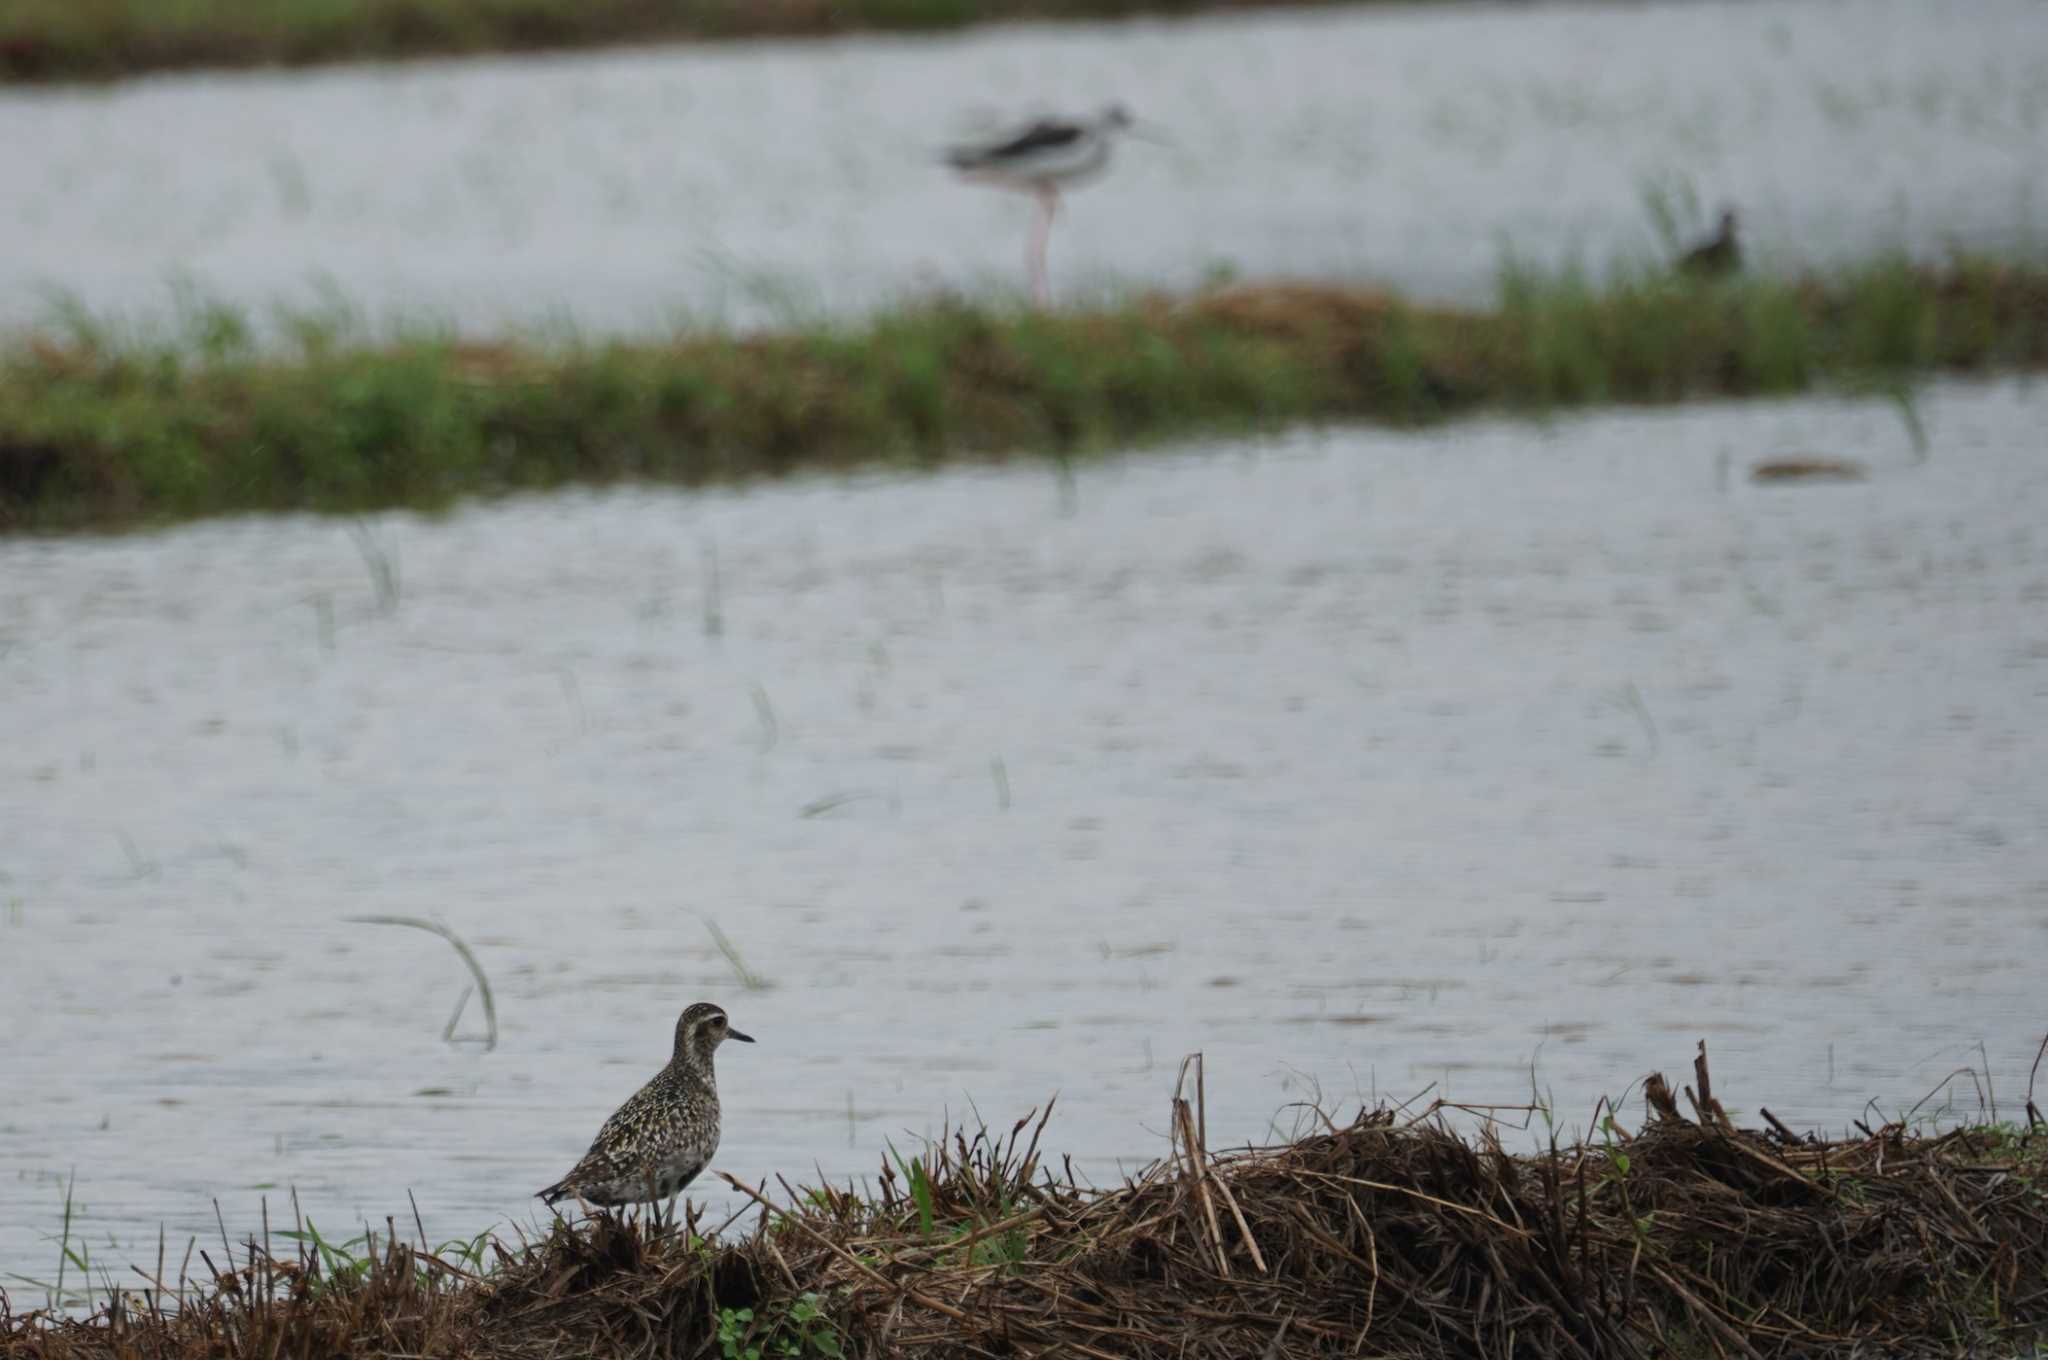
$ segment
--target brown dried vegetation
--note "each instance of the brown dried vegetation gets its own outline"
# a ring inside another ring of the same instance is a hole
[[[1117,1189],[1095,1190],[1043,1165],[1038,1148],[1044,1120],[941,1142],[865,1196],[827,1187],[771,1198],[740,1185],[763,1209],[752,1232],[734,1239],[604,1217],[516,1246],[496,1244],[496,1266],[483,1276],[401,1242],[395,1228],[360,1272],[337,1281],[310,1254],[281,1258],[252,1243],[180,1310],[148,1292],[87,1320],[0,1315],[0,1355],[15,1360],[80,1357],[571,1356],[857,1355],[862,1356],[1764,1356],[1953,1354],[1985,1345],[2016,1354],[2048,1331],[2048,1160],[2040,1135],[1974,1129],[1920,1137],[1895,1124],[1832,1143],[1788,1133],[1739,1131],[1713,1097],[1702,1051],[1684,1115],[1661,1076],[1646,1080],[1648,1123],[1632,1133],[1603,1118],[1601,1141],[1514,1156],[1487,1131],[1458,1137],[1438,1106],[1415,1118],[1384,1107],[1281,1146],[1214,1154],[1204,1149],[1200,1097],[1173,1102],[1174,1155]]]
[[[1750,473],[1752,480],[1762,482],[1835,481],[1858,481],[1866,478],[1868,472],[1860,463],[1850,460],[1817,456],[1792,456],[1766,460],[1753,465]]]

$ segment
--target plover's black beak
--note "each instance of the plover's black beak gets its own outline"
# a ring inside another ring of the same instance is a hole
[[[752,1037],[734,1029],[728,1028],[727,1035],[728,1038],[744,1042],[751,1043],[756,1042]]]

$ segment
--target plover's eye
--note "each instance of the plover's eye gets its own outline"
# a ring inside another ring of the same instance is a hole
[[[711,1022],[714,1028],[722,1028],[726,1026],[728,1022],[726,1017],[722,1015],[713,1016]]]

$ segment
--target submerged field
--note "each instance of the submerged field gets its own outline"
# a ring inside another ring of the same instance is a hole
[[[1001,1131],[943,1136],[914,1156],[895,1151],[869,1185],[733,1185],[758,1214],[740,1234],[692,1216],[683,1230],[604,1217],[510,1241],[479,1238],[434,1246],[415,1210],[342,1243],[281,1212],[259,1239],[210,1243],[195,1265],[163,1251],[92,1317],[0,1312],[0,1355],[15,1360],[85,1357],[616,1356],[802,1357],[1049,1354],[1146,1357],[1375,1355],[1404,1357],[1797,1356],[2021,1353],[2048,1334],[2048,1126],[1979,1126],[1931,1136],[1891,1123],[1837,1141],[1796,1135],[1764,1110],[1769,1132],[1739,1130],[1712,1091],[1703,1046],[1681,1103],[1659,1074],[1646,1078],[1642,1123],[1602,1105],[1594,1139],[1512,1155],[1491,1118],[1461,1137],[1434,1106],[1417,1114],[1383,1106],[1277,1146],[1216,1154],[1206,1148],[1199,1076],[1171,1102],[1172,1155],[1108,1190],[1082,1185],[1041,1142],[1050,1108]],[[1550,1112],[1492,1110],[1512,1130]]]
[[[1486,407],[1539,410],[1583,403],[1798,392],[1819,383],[1874,385],[1897,395],[1911,422],[1910,381],[1919,374],[2031,369],[2048,361],[2048,269],[1965,260],[1940,270],[1887,262],[1824,279],[1704,284],[1651,275],[1604,286],[1510,274],[1491,312],[1419,307],[1382,293],[1309,286],[1229,287],[1185,299],[1146,296],[1112,309],[1058,314],[943,299],[867,322],[777,335],[691,334],[666,343],[482,344],[435,336],[369,344],[332,317],[287,318],[298,352],[282,356],[255,347],[247,318],[227,308],[190,307],[178,335],[154,343],[120,339],[77,317],[65,332],[19,342],[0,359],[0,528],[59,528],[260,509],[358,510],[583,481],[649,480],[691,484],[869,464],[926,465],[953,458],[1035,452],[1061,459],[1118,443],[1326,418],[1422,423]]]
[[[1744,249],[1759,272],[1780,278],[1902,255],[1932,265],[1955,253],[2041,263],[2048,148],[2048,32],[2032,0],[1860,0],[1854,26],[1825,0],[1635,4],[1393,4],[1220,14],[1190,22],[997,26],[941,37],[638,47],[560,55],[137,80],[100,89],[24,88],[0,92],[0,336],[42,323],[51,293],[75,298],[96,316],[160,317],[178,286],[250,311],[338,298],[379,323],[427,319],[486,342],[539,325],[645,342],[688,324],[754,332],[892,313],[938,292],[990,301],[1022,291],[1031,204],[955,179],[938,152],[1040,112],[1082,113],[1119,100],[1163,140],[1122,144],[1105,179],[1073,195],[1050,248],[1053,296],[1062,307],[1100,307],[1142,291],[1187,296],[1227,276],[1383,287],[1420,302],[1487,308],[1504,251],[1543,267],[1668,259],[1728,202],[1741,210]]]

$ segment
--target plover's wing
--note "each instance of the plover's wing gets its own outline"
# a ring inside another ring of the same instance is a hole
[[[607,1146],[600,1138],[562,1179],[537,1193],[538,1198],[551,1205],[563,1198],[571,1196],[589,1197],[589,1188],[595,1185],[610,1183],[620,1178],[623,1162],[615,1148]]]
[[[1076,124],[1053,120],[1040,120],[999,142],[958,146],[948,152],[947,160],[957,168],[967,169],[992,167],[1026,160],[1045,152],[1072,146],[1085,135],[1085,130]]]
[[[663,1163],[654,1158],[637,1162],[612,1156],[595,1148],[565,1178],[537,1194],[549,1206],[566,1197],[577,1196],[599,1204],[609,1204],[669,1198],[687,1188],[706,1168],[709,1158],[692,1158],[685,1161]]]
[[[661,1078],[656,1077],[620,1106],[605,1122],[588,1149],[565,1177],[536,1195],[550,1205],[560,1198],[577,1193],[579,1187],[595,1182],[617,1180],[646,1155],[648,1148],[660,1137],[665,1103],[660,1097]]]

